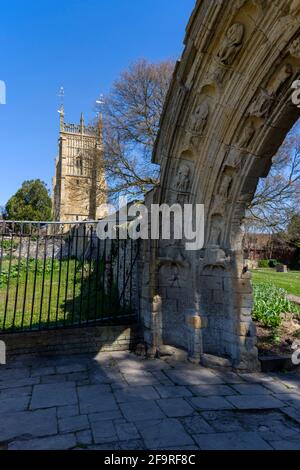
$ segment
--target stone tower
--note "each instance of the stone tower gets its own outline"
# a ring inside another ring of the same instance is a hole
[[[102,165],[102,123],[100,120],[97,127],[89,126],[85,126],[83,114],[81,113],[80,124],[66,124],[64,118],[64,110],[62,106],[60,113],[60,122],[59,153],[55,163],[55,175],[53,179],[53,220],[62,221],[71,221],[94,220],[101,218],[104,214],[99,206],[106,202],[106,186],[103,166]]]

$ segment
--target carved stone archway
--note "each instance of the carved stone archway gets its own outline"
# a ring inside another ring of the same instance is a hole
[[[161,186],[148,197],[148,203],[169,203],[175,201],[205,204],[205,247],[201,252],[185,253],[177,243],[167,247],[163,241],[154,243],[145,254],[145,272],[146,281],[143,291],[143,306],[146,343],[155,351],[163,344],[172,344],[188,349],[190,356],[197,362],[204,353],[229,359],[234,368],[255,369],[258,365],[255,331],[251,318],[252,296],[249,274],[244,270],[241,243],[241,226],[247,204],[253,198],[259,178],[267,176],[274,155],[291,127],[299,116],[299,109],[291,102],[291,85],[300,72],[300,0],[198,0],[187,28],[184,53],[176,68],[165,106],[153,158],[154,162],[161,166]]]

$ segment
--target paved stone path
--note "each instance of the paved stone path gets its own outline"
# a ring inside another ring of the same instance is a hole
[[[0,366],[0,449],[100,449],[104,450],[159,449],[167,450],[246,449],[300,449],[300,374],[294,373],[265,375],[261,374],[240,374],[210,370],[187,363],[175,363],[158,360],[144,360],[130,353],[105,353],[97,357],[77,356],[69,358],[20,359],[7,366]]]

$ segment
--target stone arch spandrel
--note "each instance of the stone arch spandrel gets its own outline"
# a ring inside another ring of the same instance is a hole
[[[166,103],[152,160],[161,165],[161,185],[154,198],[157,203],[168,202],[171,193],[179,194],[188,187],[189,202],[205,204],[205,245],[201,252],[188,257],[192,261],[189,271],[189,292],[182,286],[182,296],[192,291],[193,298],[185,311],[180,312],[183,319],[192,314],[201,318],[200,336],[196,336],[202,345],[202,354],[208,353],[229,357],[236,368],[257,368],[257,351],[255,347],[255,333],[251,320],[252,297],[249,276],[244,272],[241,248],[241,225],[247,205],[254,195],[259,178],[267,176],[273,157],[288,131],[299,116],[299,109],[291,103],[291,85],[300,75],[300,0],[232,0],[202,1],[198,0],[188,25],[183,56],[176,68]],[[183,184],[176,188],[176,180],[180,166],[186,164],[186,160],[192,163],[191,177],[187,185]],[[162,291],[162,316],[164,316],[164,297],[169,295],[162,285],[161,276],[155,276],[154,289],[158,292]],[[158,257],[160,241],[152,247],[152,258]],[[183,340],[182,347],[188,347],[189,341]],[[207,295],[207,289],[215,293]],[[217,301],[221,296],[224,302]],[[186,326],[182,323],[183,332]]]

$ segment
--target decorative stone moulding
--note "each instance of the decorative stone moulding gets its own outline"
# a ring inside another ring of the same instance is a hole
[[[166,245],[162,239],[151,243],[147,251],[149,259],[145,266],[151,281],[143,293],[150,306],[158,295],[160,300],[159,315],[152,321],[150,331],[145,325],[145,339],[152,351],[164,345],[170,345],[186,349],[192,360],[200,363],[201,357],[220,357],[220,362],[241,370],[253,370],[258,368],[258,357],[255,342],[255,331],[251,318],[251,307],[243,307],[251,301],[251,285],[248,272],[244,270],[242,246],[242,225],[246,207],[253,197],[260,177],[267,175],[273,157],[288,131],[299,117],[300,111],[291,101],[291,86],[300,66],[300,0],[234,0],[202,1],[198,0],[188,25],[183,56],[176,69],[165,106],[158,136],[153,155],[153,161],[161,165],[161,186],[153,195],[152,202],[159,204],[171,201],[184,204],[189,201],[205,205],[205,244],[202,251],[186,253],[183,242]],[[279,127],[279,122],[284,122],[284,131]]]

